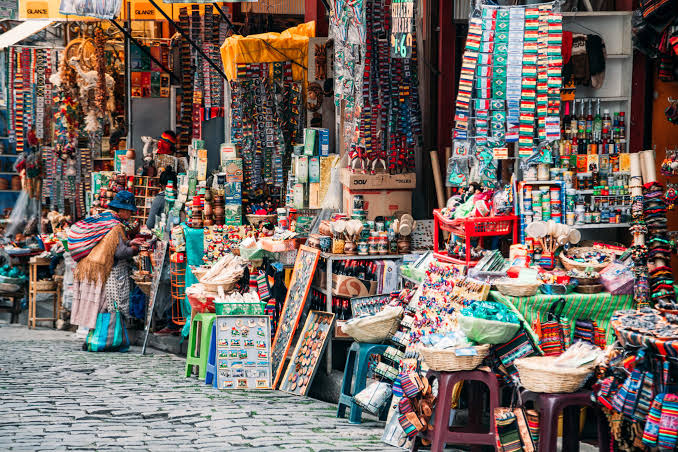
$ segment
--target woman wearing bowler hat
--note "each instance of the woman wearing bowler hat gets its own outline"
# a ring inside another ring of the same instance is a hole
[[[129,241],[126,235],[124,225],[136,210],[133,194],[128,191],[121,191],[116,194],[113,200],[109,203],[108,210],[75,223],[68,233],[69,249],[73,258],[78,262],[74,274],[74,298],[71,316],[71,323],[93,329],[96,324],[97,314],[118,309],[124,316],[129,313],[130,271],[129,265],[132,257],[138,253],[141,239]]]

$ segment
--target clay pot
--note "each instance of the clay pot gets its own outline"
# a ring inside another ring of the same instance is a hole
[[[11,179],[11,189],[14,190],[21,190],[21,180],[20,176],[14,175]]]
[[[133,149],[128,149],[126,153],[126,159],[131,160],[135,160],[135,150]]]
[[[352,241],[346,241],[344,247],[344,253],[350,255],[356,255],[357,253],[357,245]]]
[[[318,231],[320,235],[328,236],[332,236],[332,234],[330,226],[330,222],[326,220],[321,221],[321,222],[319,226],[319,230]]]
[[[213,213],[216,218],[223,218],[225,215],[225,209],[223,205],[218,204],[216,205],[215,205],[213,209]]]
[[[397,242],[398,248],[398,252],[401,254],[407,254],[410,252],[411,248],[411,244],[410,240],[404,239],[399,239]]]
[[[317,249],[320,249],[320,240],[318,235],[313,234],[308,237],[307,243],[306,241],[306,246]]]
[[[204,209],[203,213],[205,216],[206,217],[211,217],[213,213],[212,205],[206,202],[204,205]]]

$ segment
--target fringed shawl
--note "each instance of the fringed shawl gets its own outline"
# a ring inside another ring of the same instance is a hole
[[[121,237],[124,237],[124,230],[122,224],[118,224],[111,229],[96,245],[87,256],[77,264],[74,274],[74,278],[79,281],[89,281],[95,283],[105,284],[113,266],[115,257],[115,253]]]

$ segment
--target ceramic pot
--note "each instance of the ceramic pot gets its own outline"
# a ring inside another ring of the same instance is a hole
[[[128,149],[125,156],[127,160],[135,160],[135,150],[133,149]]]
[[[357,247],[354,241],[346,241],[344,245],[344,253],[349,255],[353,255],[357,254]]]
[[[404,239],[399,239],[397,242],[398,248],[398,252],[401,254],[407,254],[410,252],[411,248],[411,244],[410,240]]]

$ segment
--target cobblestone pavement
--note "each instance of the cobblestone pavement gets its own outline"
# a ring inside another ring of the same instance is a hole
[[[309,398],[293,396],[277,391],[220,391],[183,376],[184,360],[175,356],[158,353],[142,356],[134,346],[128,353],[88,353],[81,350],[82,341],[74,338],[73,334],[50,330],[28,330],[23,326],[0,324],[0,450],[121,450],[282,450],[396,450],[380,442],[383,424],[375,421],[352,426],[346,419],[335,419],[336,406]]]

